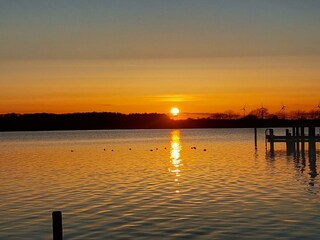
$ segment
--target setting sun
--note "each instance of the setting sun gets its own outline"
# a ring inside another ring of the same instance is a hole
[[[173,116],[177,116],[180,112],[181,111],[177,108],[175,107],[171,109],[171,113]]]

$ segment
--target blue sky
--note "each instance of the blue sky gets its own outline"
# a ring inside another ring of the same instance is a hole
[[[75,1],[67,0],[62,1],[24,0],[0,0],[0,59],[50,59],[79,58],[83,59],[102,58],[160,58],[256,56],[285,56],[320,55],[320,49],[319,45],[320,39],[320,1],[310,0],[289,0],[285,1],[267,0],[196,0],[127,0],[101,1],[93,0],[87,1],[79,0]]]

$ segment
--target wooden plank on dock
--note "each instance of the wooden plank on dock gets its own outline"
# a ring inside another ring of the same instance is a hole
[[[316,142],[320,142],[320,137],[318,136],[314,137],[304,136],[303,139],[300,135],[300,137],[295,137],[289,136],[291,137],[286,136],[266,135],[266,140],[267,138],[268,142],[274,141],[272,142],[285,142],[289,139],[296,141],[308,141],[312,140]]]

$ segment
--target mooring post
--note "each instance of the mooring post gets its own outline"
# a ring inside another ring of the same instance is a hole
[[[254,128],[254,137],[255,149],[257,149],[257,128]]]
[[[316,148],[315,133],[315,127],[309,127],[309,155],[315,155]]]
[[[296,134],[295,130],[295,127],[292,127],[292,137],[295,138],[295,132]]]
[[[299,127],[296,127],[296,144],[297,154],[299,157],[300,153],[300,138],[299,131]]]
[[[299,127],[296,127],[296,135],[295,133],[298,143],[300,140],[300,138]]]
[[[295,127],[292,127],[292,151],[295,157],[296,155],[296,147],[295,143],[296,139],[295,132],[296,134],[295,129]]]
[[[290,129],[286,129],[286,145],[287,155],[290,155],[291,154],[293,149],[292,147],[292,143],[293,143],[291,134],[289,130]]]
[[[273,156],[274,154],[274,130],[273,129],[269,129],[270,144],[270,151]]]
[[[52,218],[53,236],[53,240],[63,240],[63,235],[62,218],[62,212],[60,211],[56,211],[52,212]]]
[[[301,127],[301,151],[303,156],[304,156],[305,150],[305,136],[304,127]]]

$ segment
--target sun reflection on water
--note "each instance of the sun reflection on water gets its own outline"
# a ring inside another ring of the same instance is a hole
[[[179,130],[175,130],[171,132],[171,142],[170,161],[173,167],[169,168],[169,171],[174,174],[175,178],[175,180],[174,180],[177,185],[175,192],[178,193],[180,192],[179,186],[180,184],[179,178],[181,174],[181,170],[180,168],[182,165],[182,160],[180,154],[181,150],[180,137],[180,132]]]

